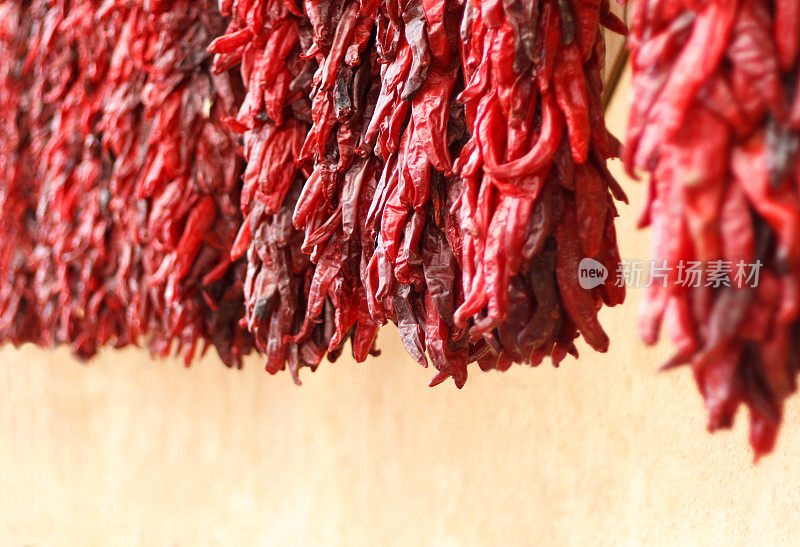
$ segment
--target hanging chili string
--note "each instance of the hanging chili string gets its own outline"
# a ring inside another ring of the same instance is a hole
[[[567,353],[578,354],[572,341],[581,331],[594,348],[605,352],[609,341],[596,320],[597,305],[621,303],[624,293],[614,287],[583,290],[576,279],[580,258],[594,257],[616,271],[619,259],[613,227],[614,207],[608,188],[621,200],[625,197],[604,166],[619,146],[603,125],[601,69],[604,53],[600,23],[624,31],[605,3],[594,5],[546,2],[539,5],[410,1],[402,3],[307,1],[301,10],[293,2],[241,0],[222,6],[233,17],[227,32],[210,46],[220,71],[240,63],[248,94],[232,127],[244,133],[248,164],[243,203],[261,202],[257,209],[244,207],[250,221],[240,231],[234,257],[250,246],[250,286],[260,287],[277,276],[264,266],[286,261],[256,257],[263,242],[254,239],[262,215],[276,214],[283,206],[293,171],[286,154],[303,143],[293,156],[304,175],[291,220],[301,236],[284,226],[275,237],[301,239],[299,248],[311,258],[310,282],[298,301],[282,320],[273,320],[276,306],[265,304],[277,290],[271,280],[265,292],[249,291],[247,324],[280,351],[270,370],[282,369],[284,345],[304,341],[314,329],[330,332],[327,351],[335,353],[345,338],[352,337],[356,360],[365,358],[380,324],[393,321],[409,354],[426,367],[429,360],[437,370],[432,385],[452,376],[459,387],[466,381],[468,362],[504,370],[514,361],[538,364],[546,356],[559,363]],[[259,321],[252,318],[255,309],[268,311]],[[299,313],[306,317],[285,335]],[[315,366],[322,354],[316,351],[310,365]]]
[[[798,194],[798,144],[800,137],[800,105],[798,59],[800,40],[800,6],[793,0],[765,0],[709,1],[676,7],[669,2],[633,2],[631,13],[633,100],[624,161],[630,170],[637,168],[650,172],[649,199],[640,225],[653,227],[654,237],[653,257],[672,271],[668,284],[652,284],[639,320],[643,340],[654,344],[663,325],[678,350],[665,367],[689,364],[707,407],[709,431],[730,427],[741,403],[750,410],[750,441],[757,458],[772,450],[782,416],[784,399],[796,389],[796,377],[800,363],[798,319],[800,304],[800,198]],[[699,285],[681,280],[681,265],[699,263],[704,275]],[[727,271],[721,282],[710,280],[712,271]]]

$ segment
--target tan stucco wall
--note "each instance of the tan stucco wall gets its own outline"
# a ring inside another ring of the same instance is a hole
[[[0,350],[0,538],[3,545],[102,544],[116,545],[289,544],[379,545],[586,544],[719,542],[776,544],[794,539],[800,499],[797,477],[800,448],[800,398],[791,399],[776,452],[754,467],[746,441],[746,421],[741,414],[734,432],[710,436],[704,431],[704,411],[688,370],[657,375],[655,366],[669,354],[669,348],[643,349],[633,329],[641,292],[633,290],[625,307],[602,313],[613,343],[610,353],[566,362],[560,369],[516,367],[504,375],[474,373],[462,392],[449,383],[432,390],[425,386],[430,374],[407,359],[391,331],[382,335],[383,356],[359,367],[344,359],[303,377],[304,387],[295,389],[288,375],[269,377],[255,358],[243,372],[228,371],[211,357],[187,371],[174,362],[153,362],[137,351],[105,352],[89,367],[76,364],[64,350],[53,353],[28,348]],[[643,186],[624,180],[633,205],[623,208],[619,227],[623,257],[647,257],[647,236],[632,228],[643,197]],[[608,116],[618,135],[624,122],[624,89]]]

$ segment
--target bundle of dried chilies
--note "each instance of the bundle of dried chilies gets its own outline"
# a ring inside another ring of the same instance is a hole
[[[772,450],[782,414],[783,400],[796,389],[796,375],[800,364],[798,314],[800,307],[800,210],[798,148],[800,140],[800,4],[793,0],[710,0],[685,3],[635,1],[632,9],[633,101],[625,158],[628,169],[638,168],[652,172],[649,201],[641,224],[654,227],[654,259],[670,273],[666,283],[653,283],[642,312],[641,329],[645,342],[654,343],[662,324],[677,346],[677,354],[666,367],[689,364],[709,410],[708,430],[730,427],[739,404],[744,403],[750,410],[750,440],[757,457]],[[695,264],[700,276],[695,282],[685,273]]]
[[[32,138],[41,139],[35,127],[27,123],[31,116],[32,101],[31,86],[33,81],[32,66],[26,62],[26,53],[33,35],[34,20],[42,22],[42,13],[35,19],[31,9],[22,2],[5,2],[0,5],[0,86],[0,127],[4,140],[0,161],[0,242],[0,340],[18,344],[34,340],[33,336],[40,331],[40,317],[37,313],[33,279],[35,272],[31,267],[30,261],[36,241],[35,210],[35,177],[30,167],[36,160],[31,143]]]
[[[188,362],[199,345],[214,344],[225,362],[234,365],[253,345],[266,355],[268,371],[318,366],[324,356],[335,359],[349,338],[356,361],[373,353],[379,325],[396,322],[404,345],[416,361],[436,367],[435,384],[451,376],[459,387],[466,381],[468,363],[504,370],[513,363],[561,362],[580,332],[594,349],[605,351],[609,341],[596,319],[600,306],[619,304],[625,295],[614,287],[582,288],[577,281],[580,258],[593,258],[615,271],[618,260],[613,222],[616,213],[611,195],[625,198],[604,167],[619,145],[602,124],[600,71],[604,54],[601,24],[623,31],[605,1],[498,2],[414,0],[400,2],[249,0],[200,1],[38,0],[0,4],[11,22],[3,30],[2,53],[9,62],[2,75],[16,106],[5,109],[3,123],[11,137],[4,163],[3,205],[24,222],[4,222],[1,229],[15,244],[0,256],[7,276],[0,301],[4,340],[71,344],[79,356],[90,357],[100,346],[148,343],[155,355],[166,355],[175,341]]]
[[[5,313],[15,310],[16,316],[3,326],[4,337],[10,323],[29,326],[15,336],[14,329],[8,334],[15,343],[30,341],[46,346],[62,343],[71,344],[76,354],[82,357],[91,357],[99,346],[108,343],[125,344],[128,330],[124,305],[107,289],[114,281],[113,252],[104,241],[108,233],[116,231],[108,206],[111,163],[109,156],[103,153],[97,135],[93,130],[103,100],[94,88],[101,86],[113,49],[110,38],[114,29],[109,19],[93,24],[97,5],[91,2],[56,2],[34,1],[13,6],[21,25],[14,32],[27,28],[17,62],[10,62],[22,87],[18,108],[11,108],[22,137],[19,142],[24,153],[13,166],[4,166],[4,182],[11,180],[5,190],[27,204],[14,220],[25,236],[13,264],[5,272],[12,277],[7,282],[25,296],[24,305],[16,308],[5,299],[0,303]],[[15,284],[22,280],[30,285],[23,289]]]
[[[596,318],[598,306],[619,304],[625,295],[615,287],[584,289],[577,283],[578,264],[582,257],[594,257],[616,271],[618,259],[613,222],[616,213],[608,189],[625,198],[605,168],[605,161],[617,152],[617,143],[604,128],[601,109],[603,45],[600,23],[622,30],[604,2],[480,2],[411,1],[398,3],[306,1],[302,9],[286,1],[238,0],[221,6],[232,18],[227,33],[211,44],[219,71],[240,64],[248,95],[231,127],[244,133],[247,166],[242,204],[247,219],[234,250],[234,258],[248,247],[247,322],[261,347],[268,347],[268,370],[281,369],[288,344],[303,344],[313,332],[315,350],[304,363],[315,367],[324,352],[337,353],[346,337],[351,337],[356,360],[366,358],[380,323],[397,322],[405,348],[420,363],[432,362],[437,371],[433,384],[452,376],[459,387],[465,382],[468,362],[503,370],[516,361],[536,364],[549,355],[556,364],[571,351],[579,330],[596,350],[605,351],[608,341]],[[279,292],[281,279],[292,291]],[[311,259],[305,263],[297,247]]]
[[[238,64],[247,91],[237,116],[228,120],[230,128],[243,136],[246,167],[243,177],[241,207],[245,218],[231,252],[234,261],[246,253],[245,308],[242,322],[253,335],[256,348],[266,356],[266,368],[271,374],[287,368],[299,384],[298,370],[305,366],[314,370],[326,355],[333,361],[340,353],[347,336],[354,338],[353,355],[361,362],[373,348],[376,326],[366,314],[358,330],[352,328],[359,310],[349,307],[350,299],[342,293],[343,302],[325,299],[330,277],[327,268],[338,268],[340,257],[332,246],[323,259],[302,253],[304,234],[292,225],[293,210],[303,195],[305,182],[316,180],[309,166],[299,169],[297,160],[312,122],[311,89],[316,62],[302,54],[312,45],[312,29],[309,19],[290,1],[238,0],[221,4],[223,15],[231,17],[227,32],[208,47],[215,54],[214,71],[222,73]],[[322,319],[313,325],[304,321],[307,314]],[[320,265],[316,269],[312,257]]]
[[[241,366],[241,358],[250,351],[251,341],[239,324],[243,302],[244,265],[231,263],[230,250],[242,220],[239,210],[242,164],[236,154],[237,142],[222,120],[234,110],[242,93],[240,80],[231,74],[217,74],[211,71],[211,56],[205,48],[226,26],[213,0],[163,0],[145,3],[145,13],[152,36],[145,61],[147,79],[141,94],[146,126],[140,136],[140,150],[146,156],[134,190],[136,198],[147,200],[146,245],[143,260],[149,298],[163,324],[153,329],[152,346],[157,354],[166,355],[174,338],[188,365],[198,344],[204,349],[212,344],[228,366]]]
[[[608,338],[596,318],[601,305],[615,306],[624,300],[624,290],[611,283],[590,289],[579,285],[579,262],[590,257],[616,272],[619,259],[613,220],[617,213],[611,195],[622,201],[626,197],[606,168],[606,159],[617,155],[619,144],[603,125],[601,70],[605,56],[600,24],[622,32],[625,26],[610,12],[608,2],[467,2],[461,26],[461,52],[465,86],[458,98],[465,102],[467,125],[471,135],[456,164],[462,186],[455,209],[462,231],[459,255],[465,299],[454,316],[457,327],[470,327],[470,340],[479,337],[501,350],[496,367],[506,367],[511,361],[539,363],[547,355],[557,364],[567,353],[576,353],[573,340],[580,333],[591,347],[602,352],[608,349]]]
[[[225,27],[213,4],[193,2],[148,3],[84,0],[68,2],[5,2],[2,7],[9,13],[8,25],[2,43],[9,67],[3,76],[16,104],[4,110],[4,126],[12,137],[13,153],[3,155],[4,213],[19,215],[3,223],[3,232],[14,243],[0,258],[5,278],[0,296],[1,338],[17,343],[29,341],[42,345],[70,344],[79,357],[89,358],[103,345],[123,346],[147,341],[156,355],[167,355],[174,340],[189,362],[198,343],[215,345],[226,364],[238,364],[251,345],[237,323],[242,303],[241,271],[231,270],[227,252],[238,228],[239,164],[234,155],[236,143],[220,122],[237,97],[231,79],[211,76],[205,45]]]

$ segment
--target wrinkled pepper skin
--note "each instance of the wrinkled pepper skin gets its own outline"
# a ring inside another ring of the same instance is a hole
[[[350,338],[354,358],[359,362],[378,351],[373,347],[379,324],[369,314],[365,291],[358,278],[360,255],[356,237],[351,237],[361,221],[356,203],[375,166],[355,155],[356,134],[349,126],[336,127],[337,118],[353,117],[366,106],[364,95],[369,76],[364,71],[348,70],[349,79],[337,75],[338,63],[353,63],[365,49],[372,30],[371,19],[358,16],[357,6],[351,5],[341,14],[333,3],[308,2],[302,9],[286,1],[235,0],[223,13],[231,17],[226,33],[209,44],[215,72],[222,73],[237,66],[246,90],[237,115],[229,120],[229,127],[243,138],[245,166],[240,204],[244,218],[231,253],[232,261],[246,256],[245,303],[242,324],[253,337],[257,351],[265,355],[265,369],[272,374],[288,369],[297,384],[302,366],[315,371],[325,356],[334,361]],[[325,151],[330,139],[347,152],[318,168],[300,159],[304,154]],[[338,200],[331,208],[335,181],[346,180],[348,200]],[[334,48],[338,57],[327,66],[320,62],[322,52]],[[342,21],[339,35],[328,27],[334,19]],[[318,131],[311,130],[315,120],[325,118]],[[363,96],[353,96],[353,81]],[[340,229],[344,224],[350,228],[347,237]],[[316,85],[318,98],[311,99]]]
[[[731,427],[737,409],[743,404],[750,410],[750,442],[757,458],[773,450],[783,412],[783,400],[796,389],[800,302],[800,171],[797,159],[800,127],[792,113],[800,111],[798,52],[800,31],[798,3],[768,0],[707,1],[682,3],[638,0],[632,2],[630,39],[633,71],[633,102],[624,157],[628,169],[650,172],[649,202],[641,225],[653,227],[653,258],[675,267],[681,262],[760,264],[758,283],[733,283],[731,287],[687,287],[675,282],[648,292],[639,323],[644,341],[655,344],[663,324],[678,352],[665,366],[690,365],[709,413],[708,430]]]
[[[597,320],[597,302],[622,303],[624,290],[609,296],[577,286],[577,258],[591,255],[616,270],[619,259],[613,228],[614,207],[611,195],[625,197],[604,166],[617,153],[619,144],[602,125],[600,69],[604,53],[600,20],[621,29],[604,2],[496,2],[417,0],[399,3],[308,0],[299,5],[284,1],[237,0],[223,7],[231,19],[226,33],[210,45],[217,71],[239,66],[247,95],[230,127],[243,134],[246,166],[241,203],[246,220],[237,237],[232,259],[248,253],[245,321],[262,351],[269,346],[268,371],[282,370],[287,349],[317,336],[317,351],[299,352],[315,358],[306,364],[315,369],[323,354],[338,355],[343,341],[350,336],[357,361],[365,358],[381,323],[396,322],[402,342],[415,361],[436,368],[432,386],[451,377],[460,388],[466,380],[468,363],[504,370],[513,362],[537,364],[549,355],[556,364],[575,349],[574,340],[581,332],[596,350],[605,351],[609,342]],[[273,265],[288,262],[274,255],[287,245],[292,251],[288,268],[299,280],[291,300],[276,298],[276,286],[292,277]],[[260,225],[279,223],[278,232]],[[291,306],[279,321],[281,306]]]

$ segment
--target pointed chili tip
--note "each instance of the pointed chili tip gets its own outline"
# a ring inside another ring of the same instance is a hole
[[[763,416],[754,418],[751,413],[751,419],[749,440],[754,452],[754,464],[758,463],[761,458],[769,454],[773,451],[777,438],[779,419],[770,418]]]
[[[573,343],[569,348],[567,353],[577,359],[579,358],[579,352],[577,348]]]
[[[685,365],[689,364],[690,360],[689,356],[678,353],[671,357],[666,361],[659,366],[657,370],[659,372],[666,372],[675,368]]]
[[[431,380],[429,384],[429,387],[435,387],[437,386],[443,382],[449,377],[446,373],[442,372],[438,372]]]
[[[754,446],[753,449],[753,465],[757,465],[763,457],[767,456],[772,453],[775,444],[769,444],[771,445],[758,447]],[[774,443],[774,438],[771,442]]]
[[[612,193],[614,193],[614,197],[619,201],[627,205],[630,205],[630,200],[626,192],[619,187],[619,194],[612,190]]]
[[[620,158],[623,164],[624,170],[628,177],[636,181],[640,181],[642,179],[636,171],[634,151],[634,146],[630,144],[626,144],[622,146]]]
[[[584,340],[596,351],[600,353],[607,353],[609,349],[610,341],[607,334],[601,329],[596,332],[587,331],[589,335],[587,339],[587,332],[583,332]],[[568,355],[570,353],[568,349],[567,351]]]

